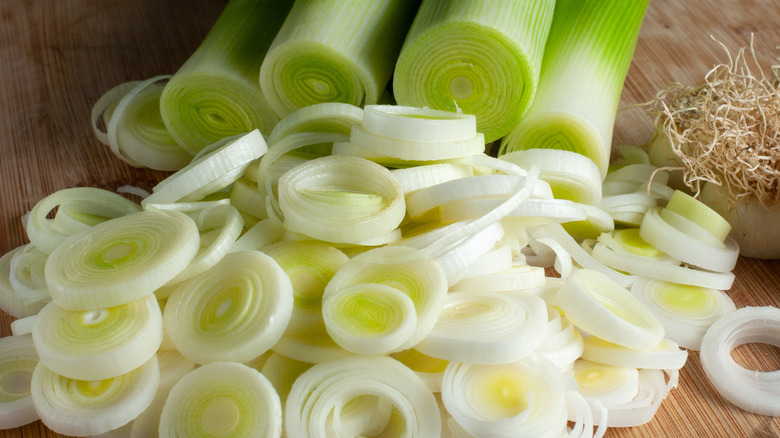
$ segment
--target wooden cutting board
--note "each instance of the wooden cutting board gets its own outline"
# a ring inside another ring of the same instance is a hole
[[[148,190],[167,174],[128,167],[97,141],[90,128],[90,107],[106,90],[125,81],[146,79],[158,74],[172,74],[198,46],[224,6],[226,0],[146,0],[124,1],[78,0],[3,0],[0,4],[0,186],[0,254],[27,242],[19,218],[41,198],[63,187],[94,186],[113,190],[128,183]],[[733,54],[753,38],[756,55],[766,69],[780,54],[780,4],[775,0],[652,0],[648,11],[622,97],[622,107],[648,101],[671,81],[693,85],[701,82],[705,73],[714,65],[729,60],[720,42]],[[780,419],[750,414],[726,402],[704,376],[697,353],[692,351],[681,373],[681,383],[664,402],[654,420],[640,427],[609,430],[607,437],[780,437]],[[780,262],[741,259],[735,271],[737,279],[729,294],[739,306],[780,305]],[[641,144],[647,141],[652,130],[652,118],[636,107],[618,113],[614,142]],[[780,349],[764,345],[740,346],[734,354],[742,365],[763,371],[780,369]],[[5,437],[57,436],[39,422],[18,429],[0,432]],[[11,316],[0,313],[0,335],[10,335]]]

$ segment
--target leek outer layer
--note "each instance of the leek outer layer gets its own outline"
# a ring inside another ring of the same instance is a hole
[[[491,142],[510,132],[527,111],[536,92],[545,44],[553,20],[554,0],[521,1],[461,0],[442,2],[431,0],[424,0],[407,36],[396,64],[393,82],[394,95],[400,105],[423,106],[452,111],[461,108],[465,113],[477,115],[478,131],[484,133],[486,142]]]
[[[546,45],[537,93],[528,112],[508,136],[503,137],[499,155],[519,149],[546,148],[570,150],[590,157],[600,168],[603,178],[606,174],[610,156],[613,127],[621,91],[632,59],[648,0],[557,0],[555,7],[554,17]]]
[[[366,2],[347,0],[297,0],[292,8],[262,63],[259,76],[261,90],[278,116],[282,117],[302,107],[323,102],[341,102],[361,106],[377,103],[393,72],[394,64],[418,6],[418,0],[381,0]]]
[[[257,79],[262,61],[291,7],[292,1],[266,0],[231,0],[201,44],[170,80],[164,89],[160,99],[160,110],[166,127],[177,142],[193,156],[203,148],[225,137],[258,129],[267,135],[279,119],[270,108],[260,89]]]

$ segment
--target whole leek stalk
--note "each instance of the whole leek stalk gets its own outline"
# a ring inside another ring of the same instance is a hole
[[[201,44],[165,86],[160,100],[161,114],[166,127],[177,142],[193,156],[203,148],[223,138],[256,129],[267,135],[279,119],[270,108],[257,83],[257,77],[264,57],[292,5],[292,0],[231,0],[227,5]]]
[[[555,0],[520,1],[516,0],[456,0],[443,2],[431,0],[424,0],[405,41],[394,71],[393,89],[398,105],[427,106],[437,109],[452,111],[458,109],[477,116],[478,131],[484,133],[486,142],[491,142],[510,132],[528,109],[536,91],[546,41],[553,17]]]
[[[297,0],[291,10],[262,63],[259,79],[261,89],[278,116],[283,117],[301,107],[324,102],[341,102],[361,106],[378,102],[393,72],[394,64],[417,9],[419,0],[382,0],[366,1],[344,0]]]
[[[502,139],[499,155],[520,149],[543,148],[563,149],[580,153],[589,157],[598,165],[604,178],[609,162],[614,122],[621,92],[633,55],[640,29],[649,0],[557,0],[554,17],[546,45],[537,94],[528,112],[510,134]]]

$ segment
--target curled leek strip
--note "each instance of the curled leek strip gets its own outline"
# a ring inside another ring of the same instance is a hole
[[[443,309],[432,331],[414,347],[426,355],[454,362],[462,362],[486,364],[500,364],[519,360],[531,353],[544,341],[547,331],[547,314],[545,302],[539,297],[522,294],[511,296],[499,293],[464,291],[466,292],[449,292]]]
[[[776,417],[780,416],[780,380],[778,371],[760,372],[744,368],[737,364],[731,355],[732,350],[738,346],[747,343],[764,343],[780,347],[780,308],[768,307],[744,307],[721,317],[708,329],[702,341],[700,355],[702,366],[709,380],[721,395],[735,405],[749,412]]]
[[[197,156],[186,166],[162,181],[153,188],[153,193],[142,201],[143,206],[151,204],[167,204],[182,201],[196,201],[211,193],[228,186],[240,177],[252,161],[257,159],[267,152],[268,148],[262,135],[257,129],[248,133],[225,138],[211,145],[212,148],[204,149],[202,155]]]
[[[628,290],[598,271],[581,269],[575,271],[564,281],[555,297],[556,304],[563,310],[566,318],[579,328],[591,334],[619,345],[639,350],[648,350],[656,346],[664,337],[664,328],[657,318]]]
[[[199,275],[179,284],[167,300],[163,319],[166,331],[177,349],[186,357],[200,364],[222,361],[246,362],[266,352],[280,339],[289,321],[293,305],[292,285],[289,278],[277,263],[269,256],[257,251],[230,252],[210,269]]]
[[[366,132],[379,136],[403,140],[425,142],[455,141],[472,138],[477,135],[476,116],[459,112],[444,111],[423,107],[424,108],[398,105],[366,105],[362,120],[362,126]]]
[[[682,350],[679,345],[667,338],[663,339],[657,346],[652,349],[643,351],[635,350],[614,344],[594,336],[589,336],[584,339],[584,347],[582,353],[582,358],[588,360],[609,365],[645,369],[659,369],[670,370],[682,368],[687,360],[688,354],[686,350]]]
[[[534,350],[534,354],[542,356],[562,369],[566,369],[572,365],[581,355],[584,347],[582,335],[574,327],[569,321],[561,317],[560,313],[552,307],[548,306],[548,321],[547,336],[541,345]]]
[[[11,261],[16,253],[20,253],[25,247],[26,244],[17,247],[0,256],[0,308],[6,313],[16,318],[23,318],[37,314],[45,305],[51,299],[47,291],[31,291],[29,290],[23,291],[15,289],[10,280],[11,270]]]
[[[160,96],[170,76],[162,75],[140,82],[125,94],[117,103],[109,117],[103,117],[106,121],[108,145],[117,157],[136,167],[146,167],[158,170],[175,171],[187,165],[192,158],[191,154],[177,144],[176,140],[169,133],[160,115]]]
[[[399,350],[412,347],[427,335],[433,327],[442,310],[447,292],[447,282],[444,272],[437,262],[414,248],[399,246],[386,246],[372,249],[352,258],[338,270],[326,287],[323,296],[323,302],[329,300],[331,296],[340,294],[343,290],[355,285],[378,284],[397,289],[408,296],[414,305],[416,317],[416,323],[413,331],[403,344],[399,345]]]
[[[639,390],[639,376],[638,369],[634,368],[602,364],[579,358],[574,365],[574,376],[580,393],[588,400],[597,401],[606,405],[618,405],[626,403],[634,399]]]
[[[104,380],[124,374],[141,365],[156,353],[161,344],[163,335],[162,314],[156,298],[153,294],[140,299],[116,306],[98,310],[78,311],[64,310],[52,302],[42,309],[33,328],[32,334],[41,362],[53,372],[68,378],[80,380]]]
[[[598,207],[585,204],[576,204],[585,211],[586,217],[584,220],[577,220],[562,224],[567,233],[575,238],[580,239],[597,238],[601,233],[614,230],[615,226],[613,217],[602,209]]]
[[[106,146],[110,146],[108,139],[108,135],[105,128],[107,128],[107,122],[110,118],[111,113],[121,99],[130,91],[143,81],[129,81],[120,84],[110,89],[101,96],[94,104],[91,111],[91,122],[94,134],[99,141]],[[104,123],[101,125],[101,117]]]
[[[525,150],[517,150],[501,155],[500,159],[507,160],[527,169],[535,165],[540,168],[540,178],[550,184],[555,198],[569,200],[579,203],[591,205],[597,205],[602,197],[602,179],[599,168],[593,161],[582,155],[571,151],[563,150],[534,148]]]
[[[386,235],[399,226],[406,213],[403,193],[397,180],[389,170],[377,164],[361,158],[345,156],[327,156],[312,160],[289,171],[279,179],[279,206],[284,216],[284,225],[286,229],[304,234],[327,242],[344,243],[356,243]]]
[[[160,418],[159,437],[201,436],[224,437],[280,437],[282,430],[282,408],[279,397],[271,383],[258,371],[243,364],[232,362],[214,362],[194,369],[182,378],[173,386],[165,403]]]
[[[64,240],[69,236],[106,220],[126,215],[141,210],[140,206],[128,199],[118,194],[101,189],[88,187],[78,187],[58,190],[39,201],[32,209],[27,220],[26,231],[31,243],[45,253],[50,253]],[[57,207],[57,212],[53,219],[46,218],[50,212]]]
[[[357,106],[348,103],[334,102],[324,102],[306,106],[298,109],[284,117],[274,126],[267,139],[269,144],[273,145],[284,137],[293,133],[302,132],[328,132],[337,133],[349,136],[353,125],[361,124],[364,110]]]
[[[341,289],[327,296],[322,305],[324,322],[327,330],[336,343],[346,350],[359,354],[385,354],[399,350],[401,346],[405,345],[417,328],[417,316],[414,303],[408,294],[394,287],[376,283],[359,283]]]
[[[51,253],[45,267],[45,276],[52,299],[58,306],[71,310],[97,310],[123,304],[150,294],[173,278],[187,266],[197,253],[199,242],[197,227],[191,218],[180,212],[147,210],[131,214],[104,222],[70,237]]]
[[[502,271],[460,280],[449,288],[449,292],[460,291],[506,292],[541,287],[545,285],[545,273],[543,268],[536,267],[528,265],[515,265],[508,269]]]
[[[34,370],[38,362],[38,356],[31,335],[15,335],[0,337],[0,429],[13,429],[38,420],[39,416],[35,410],[31,396],[31,381]]]
[[[736,306],[729,296],[721,290],[680,284],[665,281],[646,278],[640,278],[631,285],[631,292],[640,299],[664,326],[666,337],[686,348],[694,350],[699,350],[703,338],[708,328],[720,317],[735,310]]]
[[[31,386],[31,394],[35,408],[44,424],[52,430],[63,435],[86,436],[97,435],[119,428],[134,419],[150,405],[154,397],[159,383],[160,375],[157,356],[154,356],[141,366],[125,374],[104,380],[77,380],[58,375],[39,362],[33,374]]]
[[[48,255],[33,245],[31,244],[26,244],[18,251],[13,254],[10,261],[10,268],[8,280],[11,286],[18,291],[28,291],[46,288],[44,268]]]
[[[528,109],[537,87],[546,37],[551,25],[554,6],[552,1],[512,2],[495,2],[485,5],[464,0],[448,3],[446,8],[434,1],[423,1],[396,63],[393,82],[393,91],[399,104],[449,110],[460,108],[466,113],[476,115],[478,131],[484,133],[487,142],[492,142],[511,131]]]
[[[442,389],[442,400],[447,410],[462,428],[476,436],[519,437],[553,436],[566,430],[566,413],[563,374],[543,358],[529,358],[505,364],[483,365],[464,363],[450,363],[444,373]]]
[[[388,423],[365,425],[378,435],[386,430],[391,436],[424,437],[440,436],[441,424],[439,409],[436,400],[423,381],[411,370],[399,362],[387,356],[350,356],[345,358],[318,363],[306,371],[295,381],[285,404],[284,425],[287,436],[326,436],[327,431],[335,424],[348,421],[349,408],[355,406],[353,401],[375,397],[374,407],[390,406],[390,415],[381,415]],[[353,430],[352,436],[360,436],[370,430]]]
[[[294,4],[262,62],[259,74],[259,85],[274,110],[281,118],[299,108],[322,102],[342,102],[362,106],[377,103],[391,76],[396,58],[417,9],[416,2],[383,0],[371,3],[336,0],[323,1],[305,1]],[[345,23],[344,17],[350,17]]]
[[[649,210],[642,220],[640,227],[640,234],[643,239],[665,253],[685,263],[707,270],[718,272],[729,272],[735,267],[739,253],[739,247],[735,239],[729,236],[723,244],[717,245],[708,244],[688,235],[668,222],[661,214],[662,207],[657,207]]]
[[[261,63],[291,6],[291,2],[280,2],[272,0],[256,1],[235,0],[229,2],[201,44],[170,80],[163,91],[160,101],[160,110],[167,128],[180,145],[193,155],[205,147],[224,138],[257,129],[267,135],[279,119],[269,106],[257,81]]]

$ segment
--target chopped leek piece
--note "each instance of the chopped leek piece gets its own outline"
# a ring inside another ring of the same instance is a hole
[[[17,428],[38,420],[39,416],[35,410],[31,396],[31,382],[33,373],[39,360],[33,340],[30,335],[13,335],[0,338],[0,430]]]
[[[606,405],[615,405],[629,402],[637,395],[639,388],[639,374],[636,368],[602,364],[584,359],[578,359],[574,365],[574,376],[580,392],[586,399],[598,401]]]
[[[177,349],[186,357],[200,364],[222,361],[246,362],[266,352],[280,339],[288,324],[293,306],[292,282],[276,261],[267,255],[257,251],[229,252],[214,266],[201,274],[179,284],[167,300],[163,317],[165,329]]]
[[[519,1],[477,1],[465,0],[442,2],[424,0],[408,33],[395,67],[392,89],[399,104],[453,111],[459,108],[466,113],[476,115],[478,131],[484,133],[486,142],[491,142],[510,132],[526,112],[536,92],[545,44],[553,17],[554,2],[549,0]]]
[[[556,0],[551,28],[545,47],[537,93],[528,111],[519,123],[501,142],[500,155],[519,149],[542,148],[561,149],[580,153],[592,159],[598,165],[603,179],[607,173],[610,156],[614,123],[620,96],[631,61],[647,6],[648,0],[625,1],[621,0]]]
[[[197,227],[191,218],[180,212],[146,210],[110,220],[71,236],[52,252],[45,266],[45,277],[53,301],[60,307],[71,310],[98,310],[126,303],[150,294],[173,278],[190,263],[198,251],[199,241]]]
[[[260,437],[277,438],[281,436],[282,428],[282,408],[279,397],[271,383],[259,371],[241,363],[229,362],[214,362],[194,369],[178,381],[172,388],[164,405],[160,418],[159,437],[203,436],[216,437]]]
[[[649,350],[640,351],[617,345],[594,336],[587,336],[584,340],[584,346],[581,357],[588,360],[608,365],[644,369],[661,369],[666,370],[681,369],[687,361],[688,354],[686,350],[681,349],[679,345],[666,337],[655,347]]]
[[[300,108],[321,102],[344,102],[360,107],[377,103],[391,76],[396,58],[417,9],[415,0],[382,0],[371,2],[358,2],[346,0],[303,0],[295,2],[262,62],[259,74],[259,85],[277,116],[283,117]]]
[[[104,380],[124,374],[142,365],[156,353],[161,344],[163,335],[162,314],[156,298],[152,293],[143,298],[120,305],[98,310],[76,311],[63,309],[52,302],[42,309],[33,328],[32,334],[41,362],[53,372],[68,378],[80,380]]]
[[[323,102],[302,107],[294,111],[283,118],[276,124],[267,139],[269,144],[273,145],[287,135],[298,132],[320,132],[337,133],[349,136],[353,125],[361,124],[364,110],[357,106],[348,103],[334,102]]]
[[[23,318],[35,315],[42,308],[51,300],[48,291],[44,289],[39,291],[31,290],[18,290],[12,285],[10,280],[11,272],[11,262],[14,256],[24,250],[27,244],[23,244],[7,252],[0,257],[0,309],[11,316],[18,318]]]
[[[257,81],[261,63],[292,5],[293,1],[261,0],[230,0],[201,44],[170,80],[164,89],[160,101],[160,110],[167,129],[176,141],[193,156],[205,147],[227,137],[258,129],[265,134],[269,134],[273,126],[279,119],[269,106]]]

